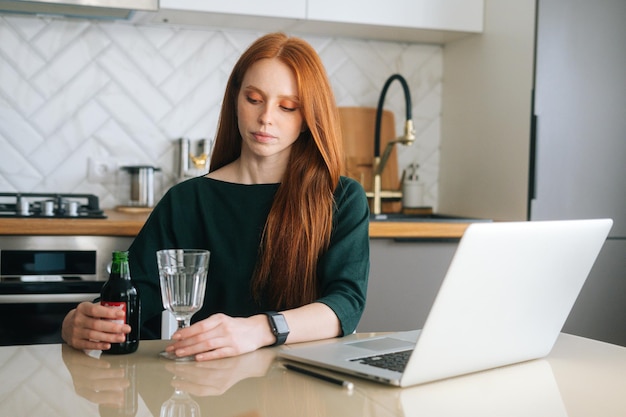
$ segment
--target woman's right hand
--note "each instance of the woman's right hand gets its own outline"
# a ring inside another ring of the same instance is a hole
[[[131,330],[130,325],[113,322],[116,320],[120,320],[124,321],[126,315],[123,311],[109,307],[102,306],[98,303],[86,302],[82,302],[74,309],[67,314],[62,325],[62,338],[68,345],[76,349],[89,350],[106,350],[110,349],[112,343],[120,343],[125,341],[125,337]]]

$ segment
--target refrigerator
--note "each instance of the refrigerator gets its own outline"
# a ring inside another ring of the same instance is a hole
[[[626,346],[626,0],[538,0],[533,121],[534,132],[531,144],[531,169],[529,205],[530,220],[547,220],[609,217],[614,220],[613,228],[562,331]]]

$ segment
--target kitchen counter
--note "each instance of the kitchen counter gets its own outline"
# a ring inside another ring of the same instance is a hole
[[[107,219],[57,219],[35,218],[0,218],[0,235],[81,235],[104,236],[126,236],[131,237],[136,236],[148,217],[149,213],[125,213],[114,210],[107,210]],[[414,222],[372,221],[369,228],[371,238],[407,238],[430,239],[459,239],[470,223],[456,222],[430,222],[426,221],[420,222]]]
[[[136,236],[145,222],[149,214],[148,212],[130,213],[122,212],[115,210],[105,210],[106,219],[97,218],[93,219],[85,218],[76,219],[62,218],[0,218],[0,235],[76,235],[99,236],[124,236],[131,237]]]
[[[0,395],[0,414],[4,416],[75,416],[127,415],[146,416],[173,415],[172,407],[177,407],[180,415],[239,417],[297,416],[356,417],[400,417],[424,415],[481,417],[492,416],[543,416],[547,417],[622,416],[626,414],[626,348],[562,333],[547,358],[403,389],[390,387],[353,377],[338,376],[354,383],[354,389],[350,390],[309,376],[286,370],[274,355],[281,347],[261,349],[238,357],[206,362],[177,363],[159,358],[158,354],[168,341],[141,341],[138,351],[127,356],[98,355],[98,351],[87,354],[60,344],[0,347],[0,378],[4,383]],[[364,335],[356,334],[347,337],[357,339]]]

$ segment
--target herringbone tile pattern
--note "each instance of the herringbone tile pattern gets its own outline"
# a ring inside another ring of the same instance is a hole
[[[121,171],[105,181],[97,182],[87,176],[89,158],[115,161],[119,164],[149,164],[163,169],[156,177],[156,198],[177,180],[177,138],[213,138],[225,83],[235,61],[246,47],[259,36],[259,32],[203,30],[170,26],[144,26],[118,22],[100,22],[0,15],[0,191],[93,193],[99,196],[103,207],[108,208],[125,203],[128,197],[128,180]],[[376,106],[384,81],[396,71],[406,76],[411,88],[414,120],[418,136],[415,144],[399,151],[400,169],[413,161],[421,165],[420,175],[426,187],[425,204],[436,205],[439,153],[439,123],[441,110],[442,52],[438,46],[324,37],[303,36],[317,49],[325,63],[339,106]],[[404,110],[402,91],[399,85],[389,89],[385,107],[395,112],[400,133]]]

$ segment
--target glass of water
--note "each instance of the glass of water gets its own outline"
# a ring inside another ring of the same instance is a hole
[[[206,284],[210,252],[206,250],[192,249],[166,249],[157,251],[157,262],[159,271],[162,300],[165,309],[171,312],[177,321],[178,330],[190,326],[191,317],[203,306]],[[187,357],[177,357],[174,353],[161,352],[161,356],[176,360],[193,360],[193,356]]]

